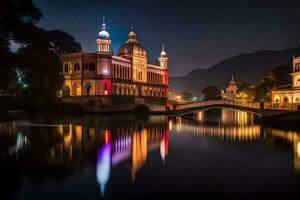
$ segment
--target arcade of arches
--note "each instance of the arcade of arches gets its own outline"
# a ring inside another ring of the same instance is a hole
[[[114,84],[112,89],[112,93],[113,95],[132,96],[137,96],[158,97],[166,97],[165,95],[165,91],[159,87],[158,88],[146,86],[139,86],[127,84]],[[84,84],[86,85],[82,88],[79,84],[75,83],[71,88],[69,85],[65,85],[62,92],[62,96],[82,96],[80,95],[87,96],[91,96],[95,95],[95,87],[90,83]]]
[[[292,68],[293,72],[291,74],[292,80],[292,84],[284,86],[282,86],[275,90],[272,90],[272,106],[275,108],[291,109],[295,109],[300,110],[300,56],[295,57],[294,55],[293,58],[293,63]]]

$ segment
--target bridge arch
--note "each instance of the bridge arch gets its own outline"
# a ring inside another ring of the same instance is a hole
[[[215,108],[226,108],[238,110],[247,112],[253,114],[257,116],[261,116],[263,114],[261,111],[261,106],[259,102],[251,102],[237,101],[211,100],[213,101],[199,102],[191,102],[184,104],[175,104],[174,112],[174,115],[184,115],[193,114],[202,111]]]
[[[222,105],[224,106],[211,106],[204,108],[202,108],[198,110],[197,109],[194,111],[192,112],[195,113],[208,110],[215,109],[229,109],[241,111],[246,112],[257,116],[261,116],[259,115],[261,114],[255,111],[252,111],[246,108],[241,107],[237,107]]]
[[[139,104],[135,106],[134,111],[134,112],[141,113],[146,113],[150,112],[150,109],[147,105],[143,104]]]

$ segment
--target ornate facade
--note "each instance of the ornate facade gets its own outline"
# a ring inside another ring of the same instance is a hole
[[[291,74],[292,80],[292,84],[290,85],[280,87],[275,90],[272,90],[272,104],[274,108],[298,109],[300,109],[300,56],[295,57],[293,56],[292,72]]]
[[[61,58],[63,65],[63,74],[65,79],[64,84],[64,88],[62,92],[62,97],[70,96],[72,97],[87,96],[134,97],[146,97],[166,100],[168,96],[168,58],[163,46],[163,48],[158,59],[158,64],[156,65],[148,63],[146,49],[138,42],[136,33],[131,29],[128,35],[128,39],[119,49],[117,55],[114,56],[110,48],[112,42],[106,28],[105,22],[102,23],[102,28],[96,41],[98,48],[96,53],[74,53],[62,55]]]

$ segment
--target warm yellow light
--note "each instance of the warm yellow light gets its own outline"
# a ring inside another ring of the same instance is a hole
[[[175,98],[176,101],[180,102],[182,99],[183,98],[179,95],[178,94]]]
[[[297,155],[300,159],[300,142],[298,142],[297,145]]]

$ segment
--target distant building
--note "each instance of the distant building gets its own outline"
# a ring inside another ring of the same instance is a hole
[[[112,42],[109,34],[106,29],[106,25],[103,20],[102,28],[96,41],[98,48],[96,53],[82,53],[84,52],[66,54],[61,56],[62,64],[63,62],[64,87],[61,95],[64,97],[74,97],[72,98],[64,98],[65,101],[80,102],[85,102],[92,97],[104,97],[99,101],[101,105],[105,105],[107,110],[130,110],[134,104],[146,104],[147,100],[155,101],[161,103],[166,103],[168,96],[168,57],[163,45],[163,47],[158,59],[158,64],[148,64],[147,57],[146,49],[138,42],[136,33],[131,29],[128,35],[128,39],[119,49],[117,55],[113,55],[110,47]],[[164,106],[159,106],[149,110],[165,110]],[[128,101],[134,101],[129,105],[125,105]],[[103,106],[97,110],[103,110]],[[126,106],[121,107],[121,103]],[[76,96],[80,98],[75,99]],[[111,105],[118,104],[115,106]]]
[[[228,86],[225,91],[222,95],[223,99],[228,100],[236,100],[237,98],[237,88],[238,90],[236,83],[233,78],[233,77],[232,75],[232,79],[229,81]]]
[[[291,74],[292,80],[292,84],[290,85],[279,87],[275,90],[272,90],[272,104],[274,108],[298,109],[300,109],[300,60],[300,56],[294,57],[293,55],[293,63],[292,68],[293,66],[293,71]]]

